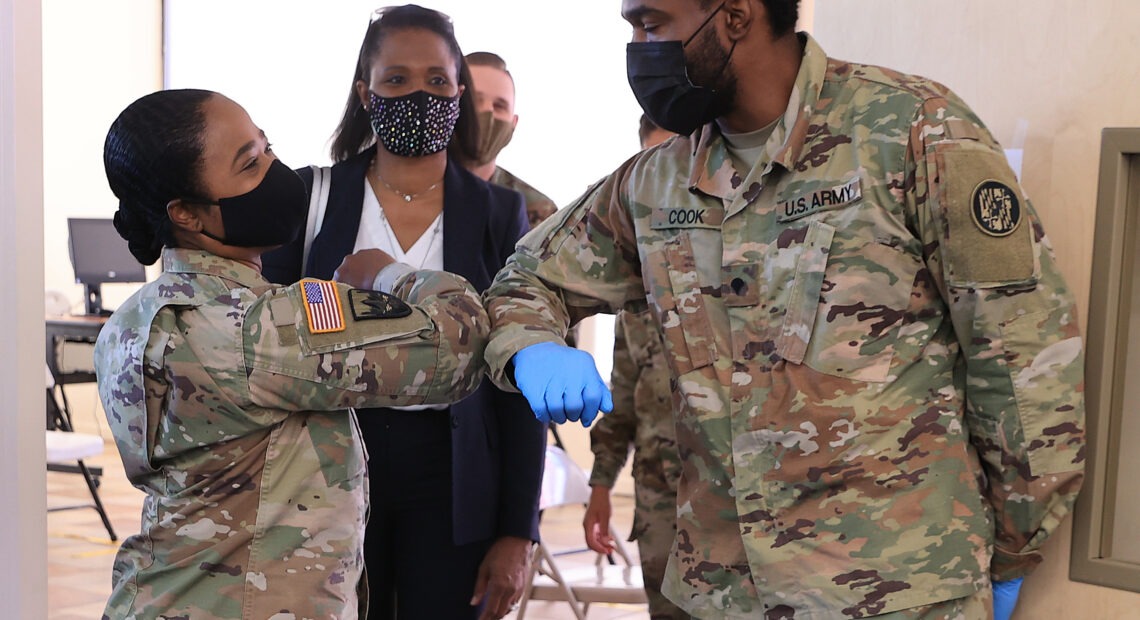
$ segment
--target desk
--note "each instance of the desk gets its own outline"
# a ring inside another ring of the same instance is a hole
[[[96,382],[93,353],[95,342],[108,317],[79,315],[75,316],[45,316],[45,361],[59,391],[62,403],[56,402],[53,390],[49,389],[47,404],[47,430],[72,430],[70,407],[63,386],[69,384]],[[77,465],[49,464],[47,470],[77,473],[79,469]],[[88,468],[97,486],[102,467],[93,466]]]
[[[95,382],[93,351],[94,344],[108,317],[79,315],[77,316],[46,316],[45,359],[57,385]]]

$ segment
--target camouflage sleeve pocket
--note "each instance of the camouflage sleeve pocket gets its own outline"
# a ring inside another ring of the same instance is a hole
[[[1077,470],[1083,468],[1081,452],[1084,443],[1084,434],[1082,425],[1083,403],[1081,396],[1073,387],[1081,384],[1083,375],[1083,350],[1081,338],[1058,324],[1064,311],[1057,309],[1018,316],[1002,326],[1002,342],[1017,403],[1017,409],[1023,432],[1023,450],[1027,453],[1032,475],[1037,476]]]
[[[1002,153],[984,144],[970,140],[941,142],[930,147],[928,159],[935,167],[930,195],[934,198],[937,211],[936,218],[942,228],[942,243],[947,285],[959,287],[990,288],[1013,284],[1032,283],[1040,271],[1035,259],[1033,231],[1028,202]]]
[[[320,383],[332,388],[360,391],[369,390],[369,383],[363,375],[363,366],[370,363],[369,358],[398,356],[400,351],[394,347],[390,353],[367,351],[403,342],[424,330],[431,330],[433,323],[419,308],[412,308],[412,313],[402,318],[371,320],[356,320],[352,313],[346,287],[338,285],[337,289],[344,312],[342,329],[321,333],[313,333],[295,285],[260,300],[247,316],[246,359],[250,367],[273,374]]]
[[[337,331],[317,332],[312,329],[304,310],[304,302],[297,287],[290,287],[288,295],[293,305],[299,344],[304,355],[314,355],[360,348],[370,344],[411,336],[434,327],[434,323],[422,310],[413,307],[410,314],[396,318],[359,318],[353,308],[355,301],[350,298],[349,288],[338,284],[337,291],[343,310],[343,329]]]

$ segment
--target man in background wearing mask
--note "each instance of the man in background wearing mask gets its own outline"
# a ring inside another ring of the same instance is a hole
[[[648,310],[667,345],[682,467],[678,493],[677,536],[663,586],[664,595],[699,618],[1010,618],[1021,580],[1041,559],[1041,547],[1073,507],[1084,471],[1083,356],[1071,292],[1060,276],[1042,226],[993,137],[965,103],[939,83],[885,69],[830,59],[810,36],[795,32],[797,0],[622,0],[622,15],[634,27],[626,58],[630,83],[642,108],[656,123],[685,136],[634,157],[524,239],[484,297],[494,327],[486,356],[494,381],[521,390],[541,419],[590,421],[614,404],[588,353],[561,346],[567,323],[597,312]]]
[[[496,164],[498,154],[510,141],[519,119],[515,111],[515,85],[503,59],[495,53],[480,51],[465,55],[475,88],[475,103],[478,114],[479,138],[478,160],[468,163],[468,168],[479,177],[490,182],[522,193],[525,198],[528,217],[532,228],[555,212],[557,207],[551,199],[514,175]]]
[[[519,192],[524,196],[529,224],[532,229],[557,211],[557,205],[546,195],[497,164],[497,156],[510,141],[518,122],[518,116],[515,112],[515,84],[504,60],[494,52],[478,51],[465,55],[475,91],[474,98],[478,122],[478,159],[466,165],[472,173],[490,183]],[[576,325],[566,337],[567,345],[576,346],[579,331]],[[550,427],[556,439],[559,435],[554,427]]]

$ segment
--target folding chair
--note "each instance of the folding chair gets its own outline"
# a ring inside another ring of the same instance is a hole
[[[615,564],[605,555],[585,549],[566,552],[552,551],[543,542],[535,545],[526,589],[520,603],[517,618],[523,620],[529,600],[565,601],[572,607],[575,618],[585,620],[589,605],[597,602],[637,604],[647,604],[640,566],[635,566],[611,523],[610,533],[615,543],[615,552],[623,562]],[[559,446],[547,446],[539,510],[570,505],[583,506],[589,502],[590,492],[587,476]],[[585,551],[595,554],[593,566],[559,567],[558,558]]]
[[[82,474],[93,500],[89,503],[49,507],[47,512],[84,508],[94,508],[98,513],[112,541],[117,541],[117,537],[97,491],[99,481],[82,459],[102,454],[104,447],[104,442],[101,436],[74,432],[67,411],[61,407],[55,396],[56,385],[50,369],[46,369],[48,415],[55,430],[46,430],[46,450],[48,466],[74,463],[78,473]]]

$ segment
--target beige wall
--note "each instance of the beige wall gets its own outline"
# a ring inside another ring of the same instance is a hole
[[[71,300],[73,312],[82,313],[83,288],[75,283],[68,252],[67,217],[111,218],[118,205],[106,182],[102,161],[103,140],[110,125],[121,110],[138,97],[162,88],[162,0],[43,0],[43,98],[44,178],[43,189],[44,289],[63,292]],[[93,385],[74,385],[67,388],[77,430],[90,432],[101,429],[109,438]],[[107,284],[103,286],[104,306],[114,308],[137,288],[138,284]]]
[[[1132,0],[1057,0],[1046,3],[1035,0],[959,0],[951,6],[912,0],[828,0],[814,5],[813,32],[829,55],[849,60],[870,62],[926,76],[947,84],[971,104],[999,140],[1008,146],[1019,118],[1029,121],[1022,180],[1051,237],[1061,268],[1079,300],[1082,318],[1087,312],[1101,128],[1117,126],[1140,126],[1140,44],[1136,34],[1140,18],[1140,4]],[[1136,619],[1140,595],[1068,581],[1069,533],[1068,526],[1047,545],[1047,562],[1026,581],[1016,618]]]
[[[121,110],[138,97],[162,88],[162,0],[43,0],[43,40],[44,190],[45,288],[64,292],[73,303],[74,312],[82,312],[82,287],[74,283],[74,276],[68,256],[67,217],[111,218],[118,205],[107,184],[102,162],[103,142],[109,126]],[[104,303],[112,309],[138,286],[130,284],[104,284]]]
[[[0,304],[0,325],[4,326],[0,340],[5,355],[0,356],[0,393],[5,401],[0,409],[0,523],[0,558],[0,599],[3,603],[3,618],[42,618],[46,613],[45,585],[47,572],[44,554],[45,527],[45,445],[42,438],[44,402],[42,356],[42,299],[39,286],[42,268],[41,220],[42,190],[41,179],[42,143],[41,135],[40,0],[0,0],[0,277],[7,288],[6,303]]]

